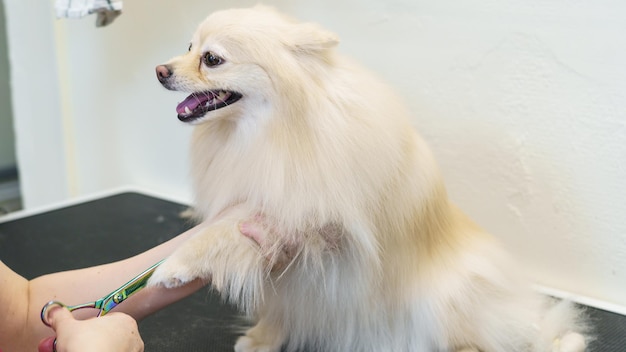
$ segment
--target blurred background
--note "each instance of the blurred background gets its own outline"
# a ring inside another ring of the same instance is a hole
[[[402,95],[414,113],[414,125],[430,143],[442,167],[452,198],[472,217],[501,240],[523,264],[534,282],[626,308],[626,49],[626,2],[618,0],[469,0],[465,1],[443,0],[286,0],[265,2],[304,20],[317,22],[340,35],[339,49],[378,73]],[[155,79],[154,66],[186,51],[191,34],[203,18],[216,9],[254,5],[256,1],[125,0],[123,14],[107,27],[95,28],[95,15],[79,20],[56,20],[51,0],[0,0],[0,213],[21,209],[33,209],[122,186],[137,186],[184,202],[190,200],[187,151],[191,127],[177,121],[175,107],[185,94],[165,91]]]

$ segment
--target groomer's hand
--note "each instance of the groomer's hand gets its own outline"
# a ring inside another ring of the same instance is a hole
[[[57,334],[56,351],[61,352],[74,352],[78,351],[85,352],[108,352],[112,351],[121,352],[142,352],[145,346],[139,334],[136,321],[131,317],[123,313],[110,313],[102,317],[85,320],[76,320],[67,309],[54,306],[48,315],[48,320]],[[39,352],[53,352],[55,337],[50,337],[41,341],[38,348]]]

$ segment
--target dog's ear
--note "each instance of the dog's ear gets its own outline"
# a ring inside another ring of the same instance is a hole
[[[338,45],[339,41],[338,36],[331,32],[326,30],[315,24],[309,23],[296,24],[289,43],[294,51],[299,52],[318,52],[330,49]]]

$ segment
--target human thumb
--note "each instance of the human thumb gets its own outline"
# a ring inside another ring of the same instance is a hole
[[[57,331],[59,327],[69,321],[73,321],[74,318],[69,310],[64,307],[56,306],[51,308],[48,314],[48,321],[50,324],[51,328]]]

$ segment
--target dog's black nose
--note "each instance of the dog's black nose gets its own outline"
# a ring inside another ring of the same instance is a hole
[[[162,83],[164,83],[172,74],[171,68],[167,65],[158,65],[156,68],[156,72],[158,80]]]

